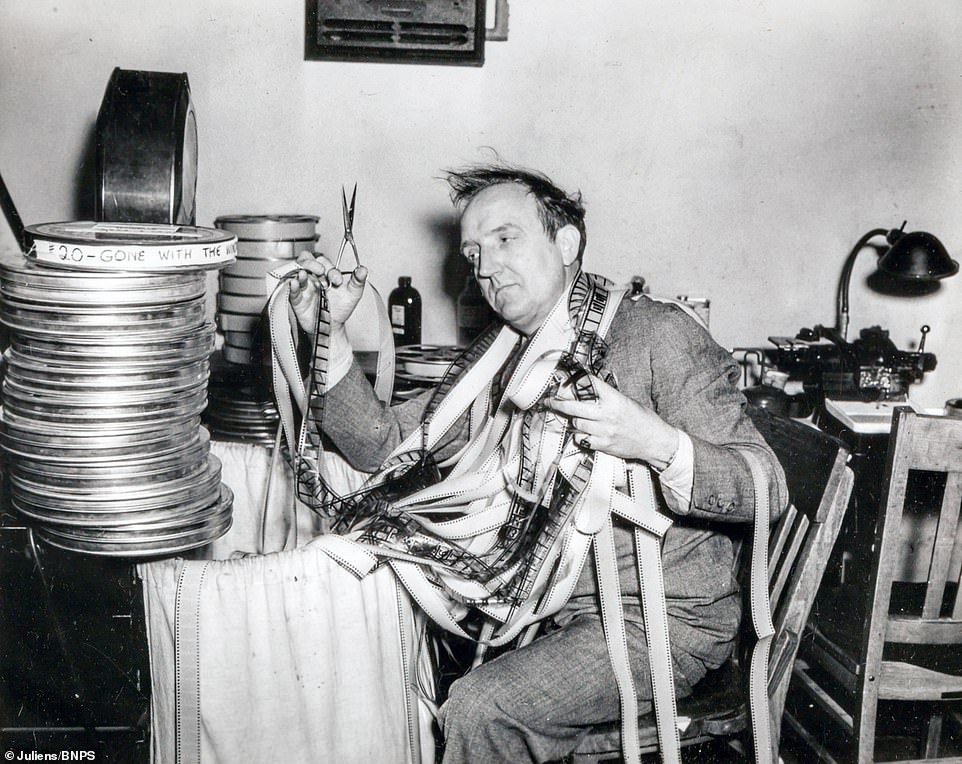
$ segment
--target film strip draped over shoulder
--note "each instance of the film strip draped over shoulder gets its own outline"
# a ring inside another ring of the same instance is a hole
[[[499,373],[517,352],[521,338],[513,329],[493,326],[452,364],[432,394],[417,431],[411,434],[360,490],[340,497],[318,470],[326,398],[324,369],[329,331],[322,306],[305,413],[297,437],[298,448],[293,454],[299,500],[331,520],[334,531],[391,556],[422,564],[426,575],[456,603],[490,608],[502,615],[510,630],[522,609],[542,594],[565,526],[570,523],[590,475],[595,455],[572,444],[566,421],[545,411],[539,402],[567,385],[580,400],[594,396],[587,373],[601,373],[605,345],[598,331],[617,305],[604,280],[583,274],[555,310],[567,320],[548,322],[514,361],[513,374]],[[469,441],[456,458],[439,463],[437,448],[449,428],[462,416],[470,417]],[[537,464],[550,463],[549,473],[539,480]],[[518,443],[511,453],[505,462],[505,442]],[[532,437],[532,429],[541,427],[540,437]]]

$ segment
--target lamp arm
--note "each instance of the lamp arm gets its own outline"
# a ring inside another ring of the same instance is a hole
[[[845,260],[841,274],[837,299],[837,321],[836,328],[842,340],[846,342],[849,319],[849,287],[854,263],[859,253],[871,239],[878,235],[883,235],[888,233],[887,229],[877,228],[866,233],[860,238]]]

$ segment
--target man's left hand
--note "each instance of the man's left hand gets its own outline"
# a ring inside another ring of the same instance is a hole
[[[670,462],[678,447],[679,433],[652,410],[640,404],[592,374],[590,378],[598,397],[592,401],[581,401],[556,397],[546,401],[546,408],[569,419],[575,442],[583,447],[605,452],[620,458],[641,460],[660,470]]]

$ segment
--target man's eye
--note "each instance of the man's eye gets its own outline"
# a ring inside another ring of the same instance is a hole
[[[462,254],[467,260],[471,262],[475,262],[479,257],[479,251],[476,247],[462,250]]]

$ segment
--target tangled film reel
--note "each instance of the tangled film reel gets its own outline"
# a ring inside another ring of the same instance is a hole
[[[63,549],[101,555],[142,557],[177,553],[212,542],[230,528],[233,495],[220,481],[221,464],[210,451],[210,437],[200,420],[206,405],[215,327],[205,314],[205,267],[185,268],[182,263],[169,272],[136,272],[57,268],[26,259],[0,261],[0,318],[10,337],[3,359],[1,446],[6,459],[12,506],[32,524],[40,538]],[[155,245],[163,236],[149,239]]]

